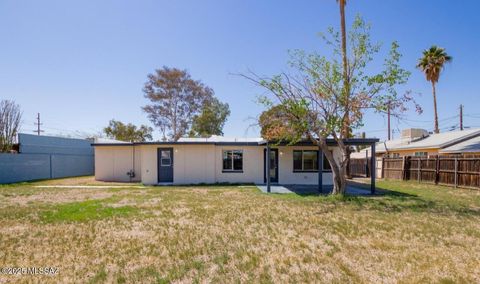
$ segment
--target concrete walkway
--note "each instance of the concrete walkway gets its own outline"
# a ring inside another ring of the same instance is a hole
[[[141,186],[117,185],[39,185],[33,187],[38,188],[78,188],[97,189],[104,189],[123,188],[146,188],[145,186]]]
[[[294,193],[300,195],[317,195],[319,194],[317,185],[271,185],[271,193],[280,194],[288,194]],[[370,188],[359,186],[347,185],[347,194],[352,195],[371,195]],[[330,185],[324,185],[321,194],[330,194],[334,186]],[[257,186],[262,192],[267,193],[267,186],[262,184]]]

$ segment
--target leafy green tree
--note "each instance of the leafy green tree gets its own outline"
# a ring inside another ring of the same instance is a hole
[[[164,67],[161,69],[157,69],[154,74],[149,74],[143,90],[146,98],[152,103],[141,108],[147,113],[152,123],[161,130],[164,140],[167,140],[167,136],[174,141],[187,134],[192,124],[193,118],[200,113],[206,101],[212,100],[214,94],[213,90],[199,81],[193,80],[186,70],[182,70],[175,68]]]
[[[152,140],[152,136],[153,128],[143,125],[138,127],[130,123],[126,124],[112,119],[107,127],[105,127],[103,131],[106,135],[108,137],[112,139],[129,142],[143,142]]]
[[[209,137],[213,135],[223,135],[223,128],[225,123],[227,119],[230,114],[229,105],[225,103],[220,102],[217,98],[213,98],[210,100],[206,100],[203,106],[200,114],[196,115],[193,119],[192,127],[190,133],[190,137]]]
[[[434,45],[428,49],[424,50],[422,57],[418,61],[417,67],[425,74],[427,81],[431,82],[432,86],[433,101],[434,107],[434,132],[439,133],[438,117],[437,108],[436,88],[436,84],[438,81],[445,64],[452,61],[452,57],[446,53],[444,48],[441,48]]]
[[[310,140],[324,152],[333,172],[333,194],[344,194],[346,186],[346,170],[348,163],[349,148],[344,142],[350,135],[344,131],[346,113],[349,117],[349,128],[356,129],[363,125],[363,116],[366,111],[387,112],[387,102],[391,102],[392,114],[397,116],[406,110],[407,104],[414,101],[409,92],[400,95],[395,88],[406,83],[410,73],[399,66],[400,55],[398,43],[393,42],[388,57],[383,61],[382,70],[373,73],[371,66],[380,51],[380,45],[373,43],[370,38],[370,27],[358,16],[353,23],[348,39],[351,49],[348,56],[350,94],[347,101],[345,94],[342,64],[342,47],[339,33],[330,27],[328,36],[323,36],[326,46],[332,49],[331,58],[315,53],[307,53],[303,51],[296,51],[291,54],[290,72],[270,77],[261,77],[257,75],[244,76],[269,91],[272,96],[260,96],[260,101],[268,110],[264,115],[273,114],[270,121],[261,115],[259,123],[262,127],[262,134],[266,140],[288,141],[292,144],[304,139]],[[337,143],[342,155],[336,158],[327,148],[327,138],[333,138]],[[417,112],[422,110],[417,104]]]

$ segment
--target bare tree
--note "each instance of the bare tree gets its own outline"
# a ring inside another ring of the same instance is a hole
[[[13,145],[16,141],[16,139],[21,123],[22,113],[19,106],[14,101],[8,100],[1,100],[0,103],[0,152],[7,152],[11,150]]]

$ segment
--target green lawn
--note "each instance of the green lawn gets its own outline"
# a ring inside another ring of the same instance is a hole
[[[378,181],[378,187],[389,190],[384,196],[339,198],[330,196],[267,195],[259,192],[255,187],[221,186],[161,187],[103,188],[80,188],[72,186],[82,184],[103,185],[88,178],[82,178],[5,186],[0,186],[0,267],[58,267],[59,274],[52,276],[12,276],[0,275],[0,281],[94,282],[222,282],[399,282],[403,283],[428,282],[480,282],[480,191],[393,181]],[[35,188],[39,185],[66,184],[72,188]]]

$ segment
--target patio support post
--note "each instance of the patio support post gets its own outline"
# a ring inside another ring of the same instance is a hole
[[[375,194],[375,185],[376,167],[376,153],[375,144],[374,142],[371,146],[371,158],[370,163],[371,161],[370,168],[371,186],[371,194]]]
[[[266,173],[267,191],[269,193],[271,192],[270,177],[270,171],[271,167],[270,160],[270,146],[268,142],[267,141],[266,158],[266,162],[267,166]]]
[[[319,193],[322,193],[323,185],[323,152],[321,148],[319,146],[318,153],[318,189]]]

